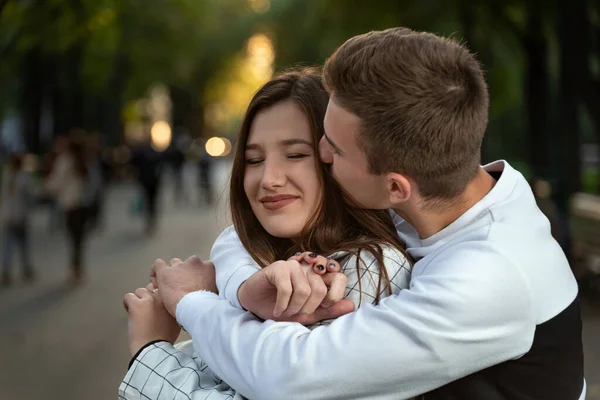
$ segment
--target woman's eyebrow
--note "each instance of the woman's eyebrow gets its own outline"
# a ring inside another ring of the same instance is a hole
[[[250,143],[251,144],[246,144],[245,148],[246,152],[248,150],[258,150],[262,147],[258,144],[254,144]]]
[[[300,144],[306,145],[312,147],[313,145],[311,141],[308,141],[304,139],[294,138],[290,139],[286,139],[279,141],[279,145],[284,147],[293,145]],[[251,150],[259,150],[263,147],[262,146],[256,143],[248,143],[245,148],[246,151]]]
[[[302,144],[307,145],[312,147],[312,142],[304,139],[295,138],[293,139],[287,139],[280,141],[280,145],[284,146],[288,146],[298,144]]]

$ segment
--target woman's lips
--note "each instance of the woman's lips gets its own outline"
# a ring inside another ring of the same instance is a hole
[[[287,206],[292,203],[298,199],[297,197],[286,196],[288,197],[277,197],[266,199],[260,200],[264,208],[270,211],[277,210]]]

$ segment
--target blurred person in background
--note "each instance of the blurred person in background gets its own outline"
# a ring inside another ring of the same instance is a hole
[[[146,219],[146,223],[145,230],[147,235],[151,235],[155,232],[157,223],[158,205],[157,205],[160,193],[160,189],[163,166],[163,154],[152,147],[150,140],[147,140],[134,150],[131,161],[137,172],[136,176],[144,197],[144,202],[143,207]]]
[[[10,285],[12,280],[11,269],[12,254],[15,248],[19,249],[22,266],[23,279],[27,282],[33,282],[35,275],[31,263],[28,233],[28,218],[34,195],[34,184],[31,174],[23,169],[23,156],[19,154],[11,154],[8,159],[8,163],[2,178],[0,214],[0,220],[2,224],[3,237],[2,256],[2,270],[1,285]]]
[[[185,129],[180,127],[175,130],[175,138],[167,151],[167,158],[169,162],[173,176],[174,186],[174,191],[173,195],[174,201],[178,204],[186,204],[188,201],[188,194],[185,189],[184,180],[184,168],[186,161],[186,149],[189,145],[190,138]]]
[[[200,139],[200,146],[197,146],[197,174],[199,194],[199,202],[202,198],[205,204],[210,206],[213,202],[213,191],[212,174],[214,159],[207,153],[205,146],[207,141],[203,138]]]
[[[83,277],[83,256],[87,231],[86,226],[89,210],[88,196],[87,192],[90,188],[90,173],[89,162],[84,144],[76,138],[68,138],[66,150],[58,156],[46,183],[46,188],[48,192],[54,195],[65,216],[65,225],[71,248],[70,265],[70,279],[72,283],[79,283]]]
[[[105,184],[105,179],[104,168],[101,157],[101,147],[97,139],[90,141],[87,147],[88,152],[89,176],[88,189],[86,190],[84,203],[89,204],[88,211],[88,220],[87,225],[90,230],[102,229],[103,225],[103,211]]]
[[[47,181],[52,171],[59,156],[67,151],[69,139],[65,134],[54,138],[54,144],[51,150],[45,154],[42,159],[41,176],[42,181]],[[42,199],[48,210],[48,229],[50,232],[54,232],[63,227],[64,217],[62,214],[62,209],[55,196],[42,192]]]

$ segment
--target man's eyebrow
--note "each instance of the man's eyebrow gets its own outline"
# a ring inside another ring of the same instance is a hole
[[[324,136],[328,143],[340,154],[342,154],[343,153],[339,147],[330,139],[326,133],[324,133]]]

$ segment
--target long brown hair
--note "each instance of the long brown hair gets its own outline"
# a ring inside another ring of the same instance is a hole
[[[301,70],[286,72],[273,79],[260,88],[251,100],[242,123],[235,149],[230,188],[230,205],[234,227],[243,245],[256,262],[262,267],[266,266],[278,260],[287,259],[298,251],[313,251],[326,256],[341,251],[356,255],[358,269],[361,251],[368,251],[374,256],[380,266],[377,300],[384,287],[391,293],[390,280],[384,265],[382,245],[389,245],[404,253],[404,246],[397,236],[390,214],[383,210],[367,210],[356,207],[332,178],[325,163],[320,162],[318,144],[324,133],[323,121],[329,98],[323,84],[322,77],[318,70],[311,68]],[[262,226],[254,214],[244,189],[245,161],[245,148],[254,119],[258,113],[288,99],[292,101],[302,109],[310,124],[312,135],[315,162],[322,190],[322,195],[316,211],[311,217],[296,241],[272,236]]]

